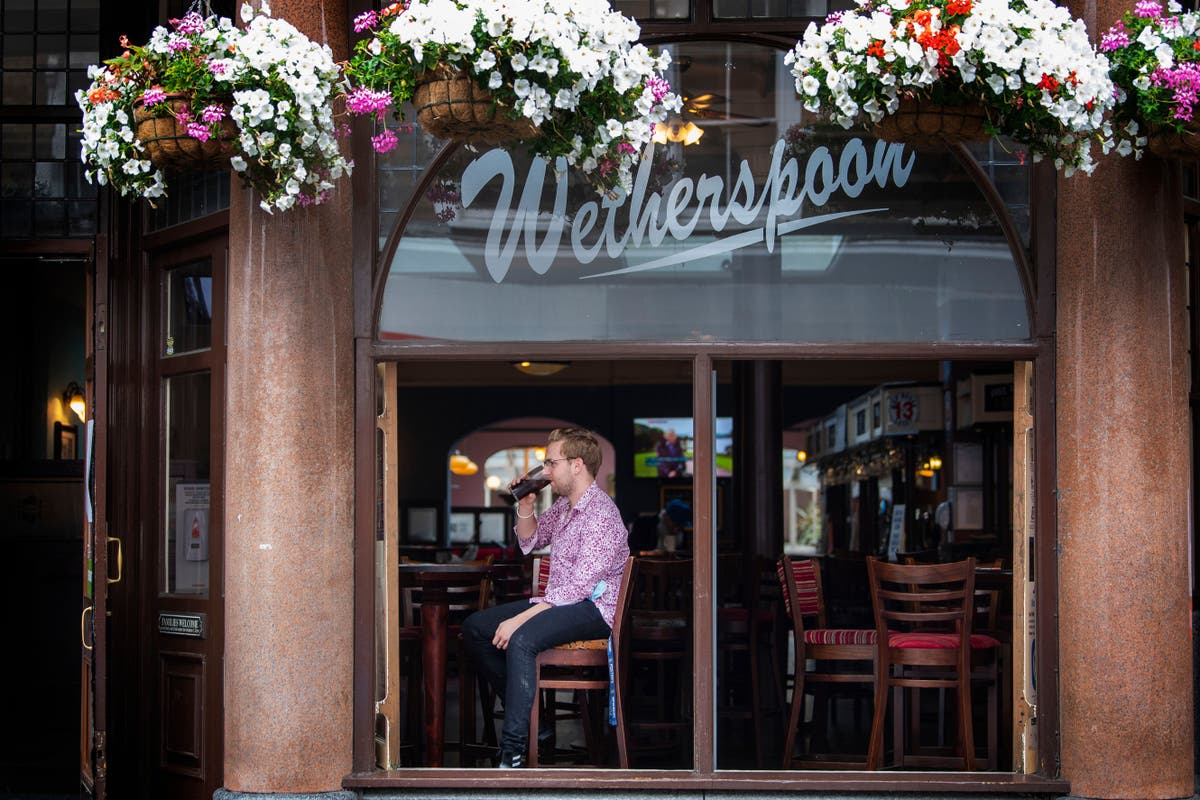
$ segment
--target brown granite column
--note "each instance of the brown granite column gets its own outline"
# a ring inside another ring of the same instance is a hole
[[[1188,556],[1190,471],[1188,325],[1178,164],[1149,157],[1141,161],[1106,157],[1094,176],[1059,180],[1057,267],[1057,434],[1061,744],[1062,770],[1075,796],[1093,798],[1176,798],[1192,796],[1192,674]],[[1128,3],[1104,0],[1071,6],[1096,36],[1115,20]]]
[[[353,581],[353,349],[349,179],[342,179],[328,203],[269,215],[258,208],[258,197],[235,185],[230,213],[226,438],[225,699],[224,786],[235,793],[300,793],[337,791],[351,768]],[[347,57],[346,5],[315,0],[272,0],[272,15],[287,20],[316,41],[330,44],[337,58]]]

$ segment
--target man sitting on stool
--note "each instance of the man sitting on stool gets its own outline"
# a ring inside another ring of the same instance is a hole
[[[595,435],[583,429],[567,428],[550,432],[543,471],[558,499],[539,519],[534,512],[535,492],[518,501],[516,532],[523,553],[550,545],[550,573],[544,596],[479,610],[463,622],[465,648],[480,672],[504,700],[505,713],[501,739],[501,768],[524,767],[529,738],[529,723],[536,681],[536,657],[540,652],[571,641],[609,638],[628,550],[626,530],[616,505],[594,480],[601,461],[601,450]]]

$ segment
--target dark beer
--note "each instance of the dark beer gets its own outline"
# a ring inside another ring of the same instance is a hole
[[[519,500],[527,495],[538,492],[550,483],[550,479],[543,476],[543,466],[537,466],[509,490],[502,490],[498,492],[499,497],[509,505],[515,505]]]

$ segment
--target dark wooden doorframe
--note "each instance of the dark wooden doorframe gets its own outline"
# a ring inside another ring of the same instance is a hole
[[[224,320],[227,235],[221,231],[176,245],[167,244],[150,254],[144,306],[147,312],[144,391],[146,422],[141,445],[144,473],[137,504],[142,514],[137,623],[144,639],[138,672],[143,695],[139,712],[142,733],[138,753],[148,785],[138,788],[149,796],[168,796],[185,800],[208,800],[223,781],[223,508],[225,324]],[[207,375],[208,437],[208,550],[207,593],[191,595],[166,591],[167,562],[175,557],[165,552],[168,493],[168,445],[173,441],[165,388],[168,381]],[[170,269],[206,260],[211,264],[212,286],[211,347],[169,356],[165,351],[166,283]],[[192,636],[186,626],[202,619],[203,639]],[[179,627],[173,632],[163,632],[172,622]]]

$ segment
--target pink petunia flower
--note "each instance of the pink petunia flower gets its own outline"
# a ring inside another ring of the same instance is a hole
[[[214,104],[206,107],[201,114],[201,119],[207,123],[218,122],[224,119],[226,115],[225,109],[219,105]]]

